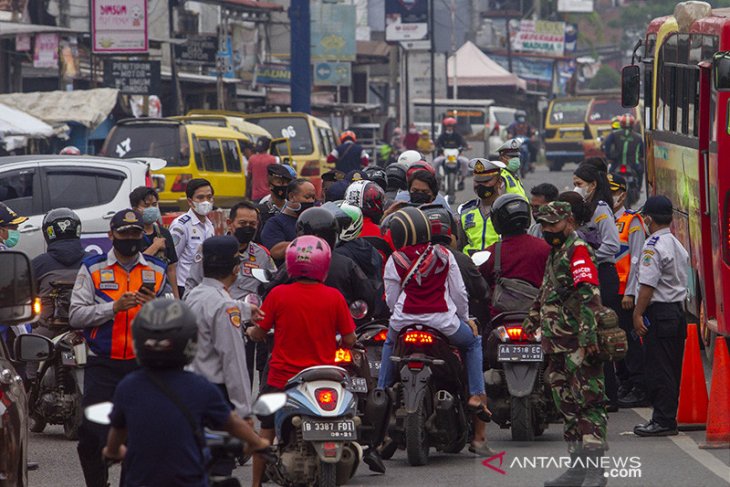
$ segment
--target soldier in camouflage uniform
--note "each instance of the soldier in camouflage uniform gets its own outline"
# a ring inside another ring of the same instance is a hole
[[[528,335],[542,331],[541,346],[547,357],[547,379],[551,385],[553,398],[565,421],[564,434],[572,460],[570,469],[555,480],[545,482],[545,487],[568,486],[606,486],[606,480],[600,467],[600,458],[606,448],[606,421],[603,364],[598,357],[596,312],[601,304],[597,273],[591,249],[575,232],[576,225],[569,203],[556,201],[540,207],[536,216],[537,221],[542,224],[544,238],[552,247],[540,293],[533,305],[523,326]]]

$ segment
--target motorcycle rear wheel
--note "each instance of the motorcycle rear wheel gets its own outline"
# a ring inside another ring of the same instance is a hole
[[[67,440],[74,441],[78,440],[78,431],[82,421],[83,417],[83,410],[81,406],[81,399],[82,399],[80,391],[77,390],[77,408],[75,414],[67,419],[63,424],[64,436]]]
[[[510,418],[511,422],[511,435],[513,441],[534,441],[533,412],[533,405],[528,397],[519,398],[515,397],[511,398]]]
[[[318,487],[336,487],[336,464],[332,463],[327,463],[320,461],[319,466],[319,470]]]
[[[406,448],[408,463],[412,466],[422,466],[428,464],[428,459],[429,449],[426,428],[426,412],[423,400],[415,413],[410,413],[406,416],[405,421]]]
[[[30,419],[29,424],[29,430],[34,433],[42,433],[48,423],[38,415],[34,413],[31,413],[29,419]]]

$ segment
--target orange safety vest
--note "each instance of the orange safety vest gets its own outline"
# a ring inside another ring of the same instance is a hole
[[[145,264],[139,261],[129,273],[117,262],[109,266],[105,255],[101,255],[95,258],[88,259],[84,262],[90,273],[95,290],[96,301],[109,302],[117,301],[125,292],[137,292],[144,283],[154,284],[154,293],[159,296],[165,279],[165,265],[154,257],[144,256]],[[97,356],[120,360],[130,360],[135,358],[132,335],[131,324],[141,306],[137,306],[129,310],[116,313],[113,319],[96,327],[85,329],[86,338],[90,348]]]
[[[624,214],[615,221],[618,229],[620,245],[620,249],[616,256],[616,268],[619,279],[619,295],[624,295],[631,267],[631,258],[629,244],[629,237],[631,224],[634,218],[639,218],[641,225],[640,229],[644,228],[643,220],[639,214],[627,209]],[[638,231],[637,227],[632,231]]]

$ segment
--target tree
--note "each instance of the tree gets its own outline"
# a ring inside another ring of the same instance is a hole
[[[590,80],[587,87],[591,90],[601,90],[618,88],[620,85],[620,74],[610,66],[603,64],[599,69],[595,76]]]

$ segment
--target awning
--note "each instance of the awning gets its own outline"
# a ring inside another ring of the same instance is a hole
[[[9,136],[24,136],[30,138],[44,138],[54,136],[54,130],[51,126],[39,119],[22,111],[0,103],[0,139]]]
[[[53,126],[64,124],[68,122],[76,122],[93,129],[107,118],[117,103],[118,90],[110,88],[100,88],[88,90],[17,93],[0,95],[0,102],[12,107],[30,114]]]
[[[378,58],[382,60],[388,60],[390,52],[390,47],[386,42],[378,41],[357,41],[357,54],[358,58],[362,57],[369,58]]]
[[[51,33],[70,34],[80,34],[85,32],[78,30],[63,27],[21,23],[7,22],[0,22],[0,37],[9,37],[21,34]]]
[[[448,81],[449,86],[484,86],[514,86],[523,90],[526,90],[526,82],[507,70],[491,59],[472,42],[468,41],[456,51],[455,55],[449,57],[447,65]]]

